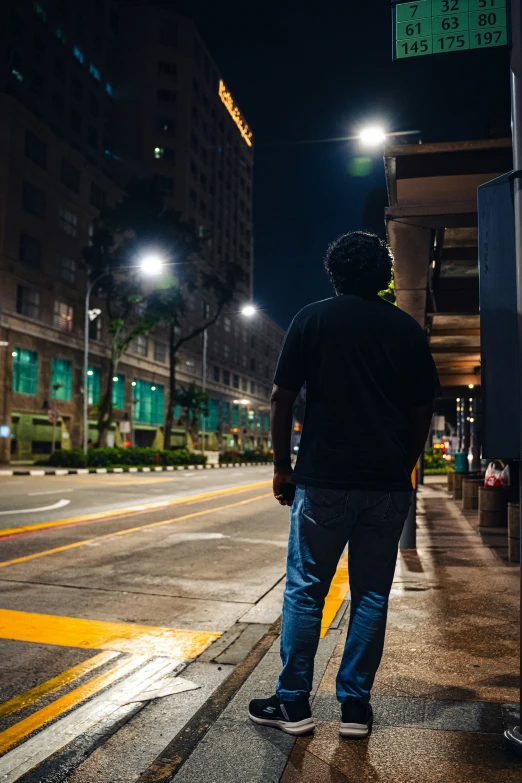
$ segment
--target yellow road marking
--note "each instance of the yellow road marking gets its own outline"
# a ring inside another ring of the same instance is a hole
[[[107,672],[79,687],[31,715],[27,718],[15,724],[0,734],[0,753],[4,753],[28,735],[73,707],[102,690],[131,671],[136,669],[140,656],[135,656],[134,658],[123,661]],[[147,662],[147,656],[142,656],[142,663]]]
[[[148,504],[102,512],[47,522],[7,528],[0,530],[0,538],[17,533],[54,528],[74,523],[100,519],[105,519],[135,512],[147,512],[182,504],[191,501],[203,501],[229,494],[244,492],[266,486],[271,485],[272,481],[265,481],[203,493],[154,504]],[[15,510],[12,515],[17,515]]]
[[[348,555],[346,554],[341,560],[331,584],[329,592],[326,598],[323,612],[321,628],[321,638],[325,637],[328,631],[349,591],[348,562]]]
[[[162,526],[206,515],[215,512],[237,507],[273,496],[270,494],[266,494],[235,503],[217,507],[171,519],[131,528],[76,542],[40,552],[6,561],[0,562],[0,568],[18,564],[49,555],[77,548],[111,538]]]
[[[111,652],[109,651],[100,653],[88,659],[41,684],[32,688],[0,705],[0,719],[10,715],[34,704],[42,698],[58,690],[64,686],[78,679],[85,674],[92,671],[118,656],[118,652]]]
[[[117,623],[0,609],[0,638],[33,643],[90,649],[99,649],[152,656],[161,656],[183,660],[188,660],[198,656],[214,641],[222,635],[217,633],[162,627],[140,625],[131,623]]]

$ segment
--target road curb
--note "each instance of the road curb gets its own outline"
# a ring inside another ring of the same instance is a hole
[[[243,661],[237,664],[231,673],[187,723],[183,730],[169,743],[150,766],[137,778],[136,783],[169,783],[196,747],[262,660],[268,652],[280,634],[281,626],[281,616],[270,628],[257,643]]]
[[[256,467],[268,465],[271,463],[237,463],[235,464],[201,465],[167,466],[165,467],[148,467],[138,468],[134,467],[116,468],[56,469],[52,470],[40,469],[18,469],[8,470],[0,469],[0,477],[19,476],[55,476],[97,474],[127,473],[150,472],[166,472],[190,470],[207,470],[231,468]]]

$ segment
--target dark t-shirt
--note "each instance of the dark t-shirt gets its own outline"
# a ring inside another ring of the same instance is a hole
[[[306,383],[306,411],[300,448],[293,479],[294,483],[321,487],[359,490],[406,491],[410,489],[411,432],[410,413],[413,407],[430,403],[439,393],[438,377],[423,329],[411,316],[379,297],[367,299],[345,294],[306,306],[295,318],[289,329],[277,367],[274,383],[285,390],[299,391]]]

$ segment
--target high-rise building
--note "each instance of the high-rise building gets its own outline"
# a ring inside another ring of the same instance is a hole
[[[156,176],[158,185],[173,208],[194,221],[203,236],[210,236],[204,250],[206,261],[216,269],[234,260],[244,268],[246,281],[239,286],[239,296],[251,298],[253,278],[253,232],[252,209],[253,134],[192,22],[166,8],[166,4],[136,3],[125,9],[121,22],[122,35],[127,45],[119,62],[120,78],[118,83],[120,130],[119,137],[121,153],[129,170],[139,177]]]
[[[119,200],[130,176],[154,176],[170,205],[195,221],[206,241],[203,263],[217,270],[231,259],[242,264],[247,280],[238,289],[236,299],[208,334],[207,385],[211,401],[205,430],[216,434],[210,445],[251,447],[268,442],[268,399],[272,375],[283,331],[261,312],[247,323],[240,314],[240,305],[252,300],[252,152],[250,131],[190,21],[149,7],[146,25],[141,6],[121,9],[109,0],[23,2],[6,1],[0,10],[0,454],[0,461],[30,461],[50,452],[54,438],[58,448],[80,447],[82,440],[84,309],[87,275],[81,255],[100,209]],[[116,420],[132,418],[136,444],[161,445],[168,374],[165,336],[159,331],[136,340],[121,362],[113,395]],[[93,301],[102,314],[90,324],[88,385],[89,439],[96,440],[95,407],[108,374],[108,323],[102,299]],[[202,383],[202,340],[186,346],[178,373],[179,383]],[[209,299],[195,292],[189,299],[189,318],[196,323],[208,311]],[[181,446],[185,436],[177,420],[174,443]],[[136,43],[135,63],[129,43],[131,35]],[[48,411],[55,411],[58,422],[53,428]],[[117,424],[113,438],[121,440]]]

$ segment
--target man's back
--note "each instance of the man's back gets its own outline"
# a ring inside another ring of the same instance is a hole
[[[398,491],[410,489],[411,430],[410,413],[413,407],[431,402],[437,376],[423,330],[410,316],[377,296],[368,298],[350,295],[343,295],[309,305],[296,316],[288,334],[275,378],[275,384],[284,389],[298,390],[306,382],[306,413],[300,450],[293,481],[298,484],[336,488]]]

